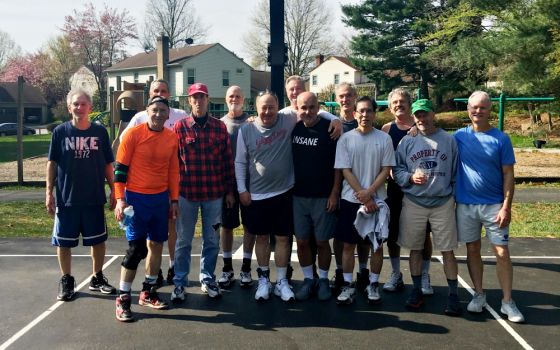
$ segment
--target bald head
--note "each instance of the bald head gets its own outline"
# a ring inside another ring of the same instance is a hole
[[[303,92],[297,96],[297,113],[298,119],[302,120],[306,127],[309,127],[315,125],[319,118],[318,116],[319,108],[318,100],[316,95],[310,92]]]
[[[233,117],[241,115],[243,112],[244,99],[244,95],[240,87],[235,85],[229,87],[226,92],[225,100],[228,108],[228,115]]]

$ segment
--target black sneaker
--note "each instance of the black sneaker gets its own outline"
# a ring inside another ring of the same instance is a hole
[[[156,288],[160,288],[164,285],[163,284],[164,279],[163,274],[161,269],[159,269],[158,276],[156,280]]]
[[[92,276],[90,282],[89,286],[89,290],[94,291],[98,291],[102,293],[103,294],[115,294],[116,292],[116,288],[109,284],[107,278],[101,273],[102,274]]]
[[[446,307],[444,311],[445,314],[449,316],[458,316],[460,315],[462,310],[461,309],[459,301],[459,298],[457,294],[450,294],[448,297],[448,302]]]
[[[418,310],[423,304],[424,302],[423,295],[420,289],[414,288],[406,302],[406,306],[410,309],[414,310]]]
[[[356,289],[362,293],[366,293],[366,289],[369,285],[369,269],[363,268],[357,274],[356,285]]]
[[[166,280],[168,285],[173,285],[173,279],[175,275],[174,271],[174,267],[171,267],[168,269],[167,276]]]
[[[59,291],[57,296],[57,300],[66,301],[71,301],[75,294],[75,281],[74,277],[68,274],[65,274],[61,279],[59,283]]]
[[[126,294],[122,294],[116,298],[116,316],[117,320],[124,322],[130,322],[135,320],[131,311],[131,299],[130,295],[125,293]]]

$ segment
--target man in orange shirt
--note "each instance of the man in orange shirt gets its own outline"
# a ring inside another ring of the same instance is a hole
[[[173,132],[164,127],[164,123],[169,117],[169,103],[164,97],[154,96],[147,103],[148,122],[136,126],[129,130],[123,139],[118,151],[115,169],[115,187],[117,202],[115,210],[115,218],[120,221],[124,219],[124,209],[130,205],[134,207],[134,215],[126,228],[126,236],[129,243],[129,248],[122,262],[120,292],[116,300],[116,319],[126,322],[134,320],[130,308],[131,300],[130,296],[132,284],[139,262],[148,256],[146,275],[139,301],[140,305],[158,309],[166,309],[169,305],[159,298],[156,287],[156,280],[161,263],[163,244],[168,239],[168,217],[176,218],[178,213],[179,177],[179,167],[177,155],[178,141]]]

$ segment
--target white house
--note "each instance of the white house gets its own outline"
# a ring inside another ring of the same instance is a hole
[[[309,91],[317,94],[329,86],[334,84],[336,86],[344,81],[356,85],[367,83],[369,82],[368,78],[355,67],[348,58],[339,56],[331,56],[324,60],[322,55],[318,55],[316,58],[316,66],[309,74]]]
[[[240,58],[219,43],[201,45],[194,45],[186,47],[169,49],[169,56],[168,65],[170,92],[175,99],[185,95],[190,85],[196,82],[204,83],[208,86],[210,97],[211,111],[219,111],[227,109],[224,98],[227,88],[232,85],[239,85],[248,97],[250,96],[251,86],[251,67]],[[132,83],[144,83],[148,81],[157,79],[157,51],[139,53],[120,62],[105,70],[107,74],[108,82],[107,86],[116,90],[121,88],[120,84],[125,81]]]

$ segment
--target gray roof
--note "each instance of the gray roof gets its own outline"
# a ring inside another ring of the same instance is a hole
[[[0,82],[0,103],[17,103],[18,89],[18,82]],[[47,104],[39,88],[28,84],[24,83],[23,90],[23,99],[24,103],[29,104]]]
[[[115,71],[138,68],[156,67],[157,63],[157,53],[155,50],[148,53],[143,52],[130,57],[120,62],[113,65],[105,70],[107,72]],[[175,48],[169,49],[169,65],[197,55],[218,44],[207,44],[205,45],[196,45],[179,48]]]

